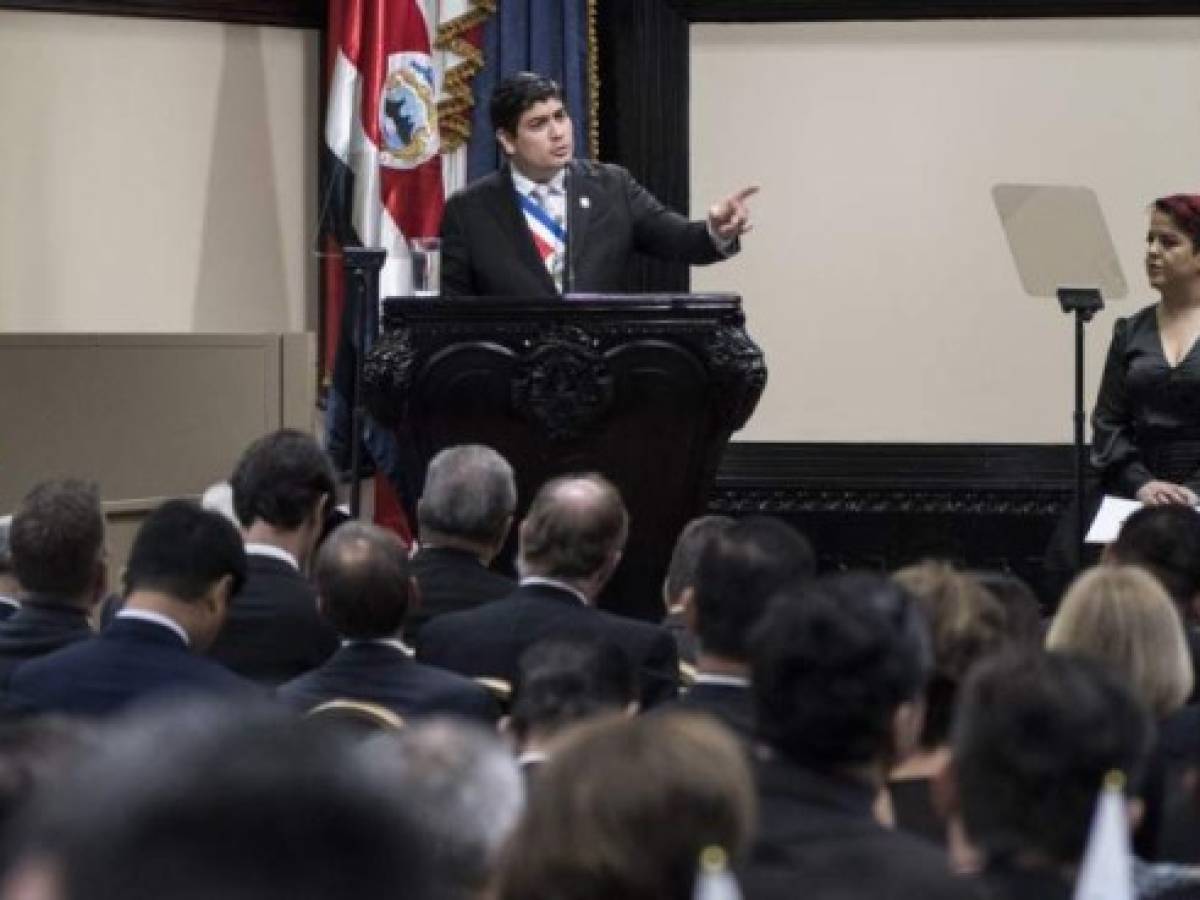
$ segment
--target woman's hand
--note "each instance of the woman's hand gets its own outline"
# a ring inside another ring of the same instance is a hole
[[[1190,489],[1185,486],[1158,480],[1152,480],[1141,487],[1136,494],[1136,499],[1148,506],[1176,504],[1192,506],[1196,506],[1198,501],[1197,495]]]

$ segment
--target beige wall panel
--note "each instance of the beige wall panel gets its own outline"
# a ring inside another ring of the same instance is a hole
[[[282,383],[284,339],[277,335],[0,335],[0,407],[5,422],[20,424],[0,434],[0,511],[8,511],[35,482],[53,477],[76,476],[97,480],[110,511],[136,514],[163,497],[198,495],[212,482],[226,478],[243,448],[257,437],[280,426],[286,405]]]
[[[0,331],[215,332],[299,331],[316,329],[316,272],[313,258],[317,59],[317,35],[309,31],[192,22],[0,11]]]
[[[1131,288],[1131,299],[1111,305],[1089,329],[1088,403],[1093,399],[1113,319],[1154,299],[1145,286],[1141,258],[1148,202],[1157,195],[1200,188],[1200,22],[1197,18],[692,26],[692,206],[695,211],[745,183],[761,183],[763,192],[754,202],[756,226],[738,259],[693,273],[694,290],[734,290],[745,296],[749,328],[766,351],[771,381],[755,417],[739,437],[756,440],[1057,442],[1071,439],[1072,323],[1054,303],[1023,295],[989,193],[994,182],[1085,184],[1096,188]]]

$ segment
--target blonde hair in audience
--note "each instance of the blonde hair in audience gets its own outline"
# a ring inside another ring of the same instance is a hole
[[[1174,603],[1159,582],[1146,571],[1133,566],[1099,565],[1081,574],[1068,589],[1047,633],[1046,645],[1049,650],[1071,652],[1098,660],[1123,675],[1155,716],[1162,718],[1181,707],[1192,691],[1194,675],[1184,629]]]

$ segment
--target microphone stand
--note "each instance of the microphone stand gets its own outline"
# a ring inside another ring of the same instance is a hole
[[[380,272],[386,258],[386,252],[383,248],[351,247],[343,249],[344,281],[346,288],[346,302],[353,304],[353,319],[355,356],[350,428],[351,448],[351,473],[349,505],[351,519],[358,519],[361,507],[361,467],[362,429],[364,417],[362,390],[364,359],[371,342],[371,330],[377,319]]]
[[[1076,566],[1081,565],[1083,558],[1085,527],[1084,488],[1086,464],[1084,389],[1084,326],[1104,305],[1100,290],[1092,288],[1079,288],[1059,287],[1057,291],[1058,300],[1064,313],[1075,315],[1074,365],[1075,369],[1073,422],[1074,430],[1074,446],[1075,504],[1076,510],[1075,539]]]

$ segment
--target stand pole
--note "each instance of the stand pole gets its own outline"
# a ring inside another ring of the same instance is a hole
[[[1085,324],[1104,306],[1099,290],[1087,288],[1058,288],[1057,293],[1060,304],[1064,312],[1074,314],[1075,322],[1074,360],[1075,372],[1073,426],[1075,487],[1074,496],[1076,514],[1074,543],[1076,567],[1082,566],[1086,523],[1086,513],[1084,501],[1086,468],[1087,464],[1085,434],[1086,415],[1084,401]]]
[[[386,257],[386,251],[381,248],[350,247],[344,249],[344,282],[346,286],[346,302],[353,304],[354,340],[355,357],[350,429],[351,451],[351,475],[349,505],[351,519],[358,519],[361,508],[361,459],[363,414],[362,389],[364,357],[373,343],[371,339],[377,316],[379,288],[379,274]]]

